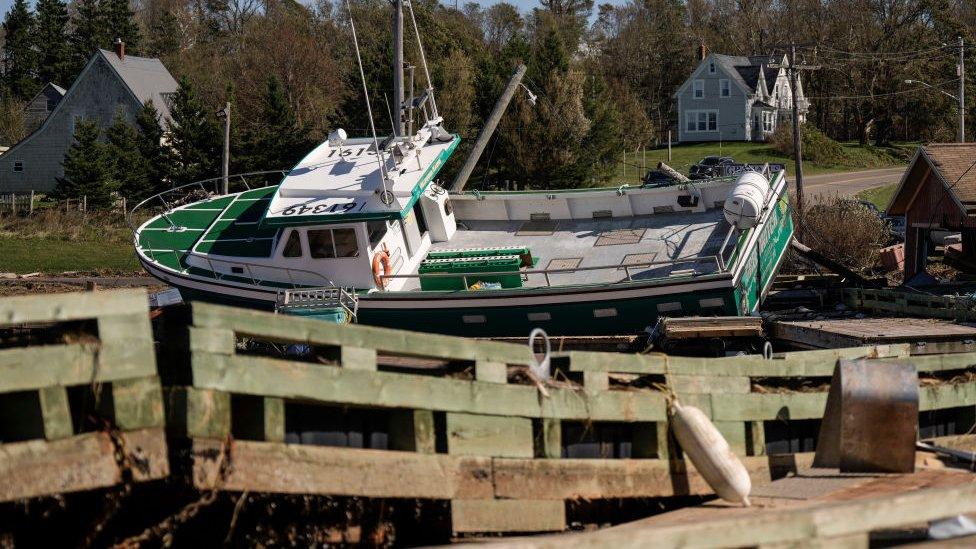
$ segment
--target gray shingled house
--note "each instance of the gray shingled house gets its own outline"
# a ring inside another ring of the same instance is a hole
[[[39,128],[0,156],[0,192],[20,192],[32,190],[43,192],[52,190],[63,173],[62,161],[73,140],[75,121],[82,119],[94,119],[107,128],[118,112],[122,112],[133,125],[139,112],[150,99],[164,118],[169,116],[169,100],[179,85],[159,59],[124,55],[124,44],[117,44],[116,51],[99,50],[95,52],[73,83]]]
[[[730,141],[765,141],[775,131],[778,124],[791,121],[792,100],[789,80],[785,67],[789,60],[784,56],[732,56],[712,53],[705,56],[687,80],[680,86],[675,94],[679,116],[678,142]],[[801,122],[805,119],[808,103],[803,94],[802,85],[798,78],[798,100]]]
[[[25,115],[25,121],[28,129],[32,131],[38,128],[54,110],[67,91],[56,84],[48,82],[27,104]]]

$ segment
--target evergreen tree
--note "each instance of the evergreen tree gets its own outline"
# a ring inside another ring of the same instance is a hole
[[[147,42],[146,53],[151,56],[158,57],[173,54],[179,51],[180,45],[177,19],[173,13],[167,10],[155,17],[149,27]]]
[[[140,148],[140,134],[128,121],[121,111],[114,119],[112,124],[106,129],[106,142],[107,153],[112,166],[113,180],[117,182],[119,194],[131,200],[143,198],[152,194],[153,186],[150,180],[150,167]]]
[[[74,74],[79,73],[96,49],[109,45],[110,41],[98,0],[75,0],[76,14],[74,20],[74,30],[70,37],[70,45],[73,56],[72,69]]]
[[[17,98],[24,100],[30,99],[38,91],[39,86],[36,79],[37,67],[37,56],[34,49],[36,21],[27,4],[26,0],[15,0],[3,23],[4,38],[3,55],[3,74],[5,87]]]
[[[298,124],[294,112],[286,98],[284,90],[276,76],[272,75],[268,80],[259,118],[244,134],[241,154],[245,157],[240,164],[245,171],[263,171],[290,168],[307,153],[312,144],[307,127]]]
[[[69,16],[66,3],[61,0],[38,0],[36,5],[37,19],[36,39],[38,58],[38,79],[41,84],[52,82],[67,88],[73,79],[72,65],[68,29]]]
[[[77,198],[86,197],[89,207],[99,209],[111,207],[113,200],[113,193],[118,189],[118,184],[114,177],[114,168],[107,145],[100,140],[101,132],[97,121],[89,120],[80,120],[76,122],[75,135],[75,142],[69,149],[63,162],[64,176],[58,179],[55,194],[59,198]]]
[[[134,19],[134,13],[130,8],[128,0],[100,0],[99,4],[104,28],[108,41],[101,46],[107,48],[117,39],[121,39],[125,43],[126,51],[134,54],[138,53],[142,40],[138,25]]]
[[[219,175],[222,152],[221,136],[213,115],[198,98],[187,79],[182,78],[172,100],[171,111],[172,117],[168,124],[169,147],[168,151],[174,182],[187,183]]]
[[[138,138],[138,145],[140,153],[145,160],[148,168],[147,178],[154,192],[160,192],[169,186],[169,172],[166,153],[163,143],[164,132],[160,120],[160,116],[153,103],[149,100],[137,116]]]

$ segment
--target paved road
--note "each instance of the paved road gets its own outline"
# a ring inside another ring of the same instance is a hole
[[[816,197],[820,195],[853,195],[867,189],[898,183],[905,171],[905,167],[889,168],[841,173],[806,175],[804,179],[805,194],[809,197]],[[791,176],[791,192],[795,193],[795,187]]]

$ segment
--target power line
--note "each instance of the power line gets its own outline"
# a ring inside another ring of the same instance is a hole
[[[836,100],[859,99],[873,99],[883,97],[902,95],[915,93],[929,89],[923,86],[894,92],[888,92],[870,95],[830,96],[806,96],[805,98],[809,100],[815,99],[820,100]],[[932,85],[937,88],[944,85],[958,82],[960,80],[957,78]]]

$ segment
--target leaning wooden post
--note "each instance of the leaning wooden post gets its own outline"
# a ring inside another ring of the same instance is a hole
[[[30,198],[29,215],[33,215],[34,207],[35,191],[31,189],[30,194]]]
[[[16,193],[11,193],[11,203],[12,217],[16,217],[17,213],[16,200]]]

